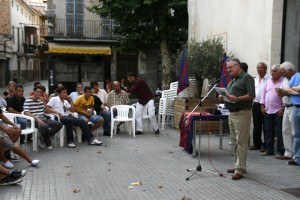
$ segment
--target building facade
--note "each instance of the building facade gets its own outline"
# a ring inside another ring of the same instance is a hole
[[[293,62],[295,66],[299,66],[300,55],[299,51],[300,31],[300,1],[294,0],[217,0],[213,1],[205,0],[188,0],[189,22],[189,39],[194,38],[199,41],[212,37],[222,37],[226,52],[237,57],[242,61],[247,63],[249,67],[248,73],[253,76],[257,76],[256,67],[257,62],[265,62],[269,67],[273,65],[287,60]]]
[[[4,76],[1,80],[1,86],[5,85],[11,80],[18,82],[24,82],[28,81],[39,80],[42,78],[41,57],[40,49],[43,44],[43,37],[46,31],[47,32],[45,24],[45,15],[39,10],[29,5],[26,1],[20,0],[5,0],[1,3],[5,5],[0,8],[5,10],[0,14],[3,21],[1,20],[3,24],[0,29],[0,45],[1,51],[0,60],[0,70]]]
[[[104,87],[104,80],[107,78],[112,81],[116,80],[120,81],[125,78],[129,71],[133,71],[143,77],[145,77],[151,82],[151,86],[154,92],[159,80],[157,72],[159,60],[159,52],[155,51],[147,52],[117,52],[112,48],[118,44],[118,40],[117,36],[113,34],[112,30],[115,25],[112,19],[102,19],[97,15],[88,11],[85,7],[90,5],[90,0],[48,0],[48,9],[46,13],[48,20],[49,33],[46,39],[48,42],[48,49],[47,53],[48,57],[49,77],[49,88],[50,92],[56,82],[60,82],[68,88],[68,92],[74,91],[76,82],[81,82],[85,85],[89,85],[90,81],[95,81],[99,82],[100,89]]]

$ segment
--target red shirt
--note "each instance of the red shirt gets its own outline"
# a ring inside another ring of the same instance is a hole
[[[135,81],[132,87],[127,90],[129,93],[137,95],[138,99],[138,102],[144,106],[145,105],[152,99],[154,98],[152,93],[147,83],[142,79],[138,77],[137,76]]]

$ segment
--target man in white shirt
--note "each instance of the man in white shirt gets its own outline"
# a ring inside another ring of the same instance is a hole
[[[73,136],[73,125],[78,126],[81,128],[82,132],[86,137],[89,144],[94,145],[101,145],[103,141],[100,141],[94,137],[86,122],[83,119],[70,116],[70,113],[68,111],[74,112],[74,107],[71,98],[67,99],[71,102],[70,103],[66,100],[67,98],[67,89],[63,87],[64,88],[58,88],[57,91],[57,95],[59,96],[51,98],[47,105],[51,108],[53,113],[57,114],[60,118],[60,122],[66,127],[67,141],[68,147],[72,148],[76,148],[75,147]]]
[[[251,150],[260,150],[262,147],[262,152],[263,150],[263,145],[261,137],[262,135],[262,130],[264,133],[264,124],[263,126],[264,121],[264,117],[261,111],[261,107],[260,102],[261,96],[266,83],[271,77],[271,75],[267,73],[267,66],[265,63],[261,62],[257,64],[257,68],[258,76],[254,79],[255,83],[255,90],[256,96],[254,100],[252,108],[253,120],[253,146],[248,149]]]

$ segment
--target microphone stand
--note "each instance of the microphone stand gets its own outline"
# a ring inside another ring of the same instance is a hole
[[[192,169],[187,169],[187,171],[196,171],[188,177],[186,179],[187,181],[194,175],[199,171],[201,171],[218,175],[222,175],[220,174],[215,172],[203,170],[200,161],[201,157],[200,154],[201,134],[201,128],[202,124],[201,119],[200,117],[200,133],[199,137],[198,160],[198,164],[196,168]],[[214,89],[217,85],[216,83],[211,89],[199,102],[196,106],[191,112],[185,119],[184,122],[188,119],[189,119],[191,115],[198,107],[202,107],[202,103],[207,97]],[[196,128],[194,121],[193,122],[193,134],[196,134]],[[195,136],[194,140],[195,138],[196,140],[196,135]],[[193,148],[195,148],[194,146]]]

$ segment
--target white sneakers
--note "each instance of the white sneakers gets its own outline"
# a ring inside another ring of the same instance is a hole
[[[32,160],[31,165],[32,166],[36,167],[37,165],[38,167],[39,161],[40,160]]]
[[[68,146],[70,148],[75,148],[77,146],[73,143],[69,143]]]
[[[99,145],[103,144],[103,142],[98,140],[98,139],[95,138],[90,144],[91,145]]]
[[[8,168],[6,169],[10,169],[14,168],[14,166],[8,159],[5,163],[2,163],[3,167]]]

